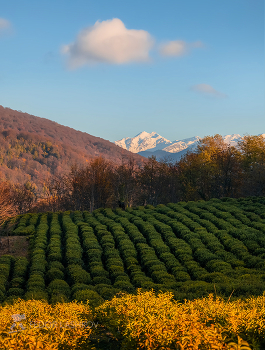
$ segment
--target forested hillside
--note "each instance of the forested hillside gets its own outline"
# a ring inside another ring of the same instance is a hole
[[[45,180],[51,175],[56,175],[70,172],[71,166],[75,164],[79,166],[84,165],[90,160],[100,156],[115,163],[120,164],[125,160],[132,158],[138,162],[142,162],[142,157],[127,151],[106,140],[88,134],[59,124],[50,120],[33,116],[25,113],[0,106],[0,181],[7,180],[12,182],[23,183],[28,181],[40,188]]]
[[[34,175],[39,182],[44,181],[47,173],[51,175],[40,192],[29,182],[25,185],[21,179],[20,185],[15,186],[6,182],[0,182],[0,221],[5,215],[10,216],[15,213],[55,211],[78,210],[87,210],[91,212],[98,208],[115,208],[119,206],[123,208],[148,204],[155,205],[173,202],[230,197],[235,198],[254,196],[265,196],[265,139],[262,135],[258,136],[244,136],[236,147],[227,145],[220,135],[206,137],[200,140],[196,149],[188,153],[176,163],[167,161],[159,162],[154,158],[146,159],[144,163],[138,163],[137,159],[131,158],[123,159],[122,165],[100,157],[86,160],[84,166],[76,164],[67,172],[59,172],[56,161],[63,163],[67,158],[69,162],[64,165],[70,167],[70,159],[64,156],[60,159],[60,152],[66,152],[62,145],[53,146],[50,141],[25,141],[25,136],[12,141],[15,146],[9,149],[8,136],[5,136],[7,151],[3,160],[15,169],[8,170],[16,172],[17,176],[23,171],[23,166]],[[26,146],[29,153],[22,154]],[[23,162],[22,166],[16,163]],[[1,169],[7,169],[5,165]]]
[[[154,158],[150,158],[140,167],[133,161],[117,166],[102,159],[95,159],[82,168],[74,168],[68,175],[55,179],[50,183],[49,192],[44,206],[41,210],[92,210],[103,207],[117,207],[119,203],[125,207],[149,204],[154,205],[183,201],[230,197],[237,198],[251,196],[265,196],[265,139],[261,136],[246,136],[242,139],[237,147],[227,145],[219,134],[212,137],[206,137],[200,141],[197,148],[192,152],[187,153],[180,161],[173,163],[165,161],[160,163]]]

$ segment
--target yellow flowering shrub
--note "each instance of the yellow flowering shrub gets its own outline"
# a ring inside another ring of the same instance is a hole
[[[261,296],[257,297],[251,297],[244,300],[240,299],[229,302],[225,302],[222,298],[218,297],[214,298],[213,295],[209,295],[209,297],[188,302],[186,305],[190,305],[200,312],[200,317],[202,321],[209,320],[215,324],[219,324],[222,328],[222,333],[227,335],[227,338],[236,339],[247,338],[254,346],[265,340],[265,293]]]
[[[157,294],[153,291],[138,291],[136,295],[128,294],[120,294],[96,308],[93,315],[88,304],[72,302],[50,305],[46,302],[37,300],[18,300],[12,305],[0,307],[0,350],[36,350],[45,349],[49,350],[96,349],[109,349],[109,345],[112,341],[112,349],[126,349],[167,350],[171,349],[182,350],[265,350],[265,295],[242,300],[226,301],[222,298],[211,295],[207,297],[181,303],[174,300],[171,292]]]
[[[19,300],[12,305],[0,307],[0,349],[11,350],[25,350],[23,349],[36,350],[42,349],[49,350],[54,350],[60,347],[72,349],[84,342],[88,341],[88,338],[92,331],[93,321],[92,314],[89,306],[75,302],[67,303],[59,303],[53,306],[44,301],[36,300],[31,300],[27,301]]]
[[[99,321],[106,325],[115,336],[123,342],[124,349],[187,349],[191,350],[202,349],[220,349],[243,350],[255,349],[262,350],[261,344],[265,335],[265,296],[249,299],[245,301],[240,300],[231,302],[227,302],[220,298],[215,298],[211,295],[206,298],[186,302],[182,304],[173,300],[173,295],[169,292],[156,295],[153,291],[141,292],[139,289],[137,295],[125,294],[106,302],[97,309]]]

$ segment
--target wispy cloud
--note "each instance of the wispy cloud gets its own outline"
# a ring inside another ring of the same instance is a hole
[[[199,84],[191,87],[191,91],[192,90],[203,95],[208,96],[220,98],[226,98],[227,96],[227,95],[220,92],[213,88],[211,85],[207,84]]]
[[[5,33],[9,30],[11,29],[11,22],[3,18],[0,18],[0,35]]]
[[[62,47],[62,53],[68,55],[68,61],[70,68],[76,68],[88,64],[102,63],[119,64],[124,64],[134,62],[145,62],[150,60],[149,53],[154,44],[154,40],[148,32],[143,30],[127,29],[122,21],[117,18],[100,22],[98,21],[92,26],[84,29],[78,34],[76,39],[74,42]]]
[[[176,40],[174,41],[169,41],[164,43],[160,45],[159,49],[159,53],[163,56],[176,56],[174,57],[182,56],[188,53],[193,49],[195,48],[199,48],[203,47],[203,43],[201,41],[197,41],[193,43],[189,43],[181,40]]]

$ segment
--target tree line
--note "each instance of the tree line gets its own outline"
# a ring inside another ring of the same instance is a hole
[[[67,174],[51,177],[45,185],[45,191],[42,196],[36,195],[29,187],[17,186],[16,190],[10,185],[2,185],[3,189],[9,186],[9,202],[14,201],[17,213],[22,213],[28,211],[50,211],[83,210],[93,211],[98,208],[107,207],[114,208],[119,206],[123,208],[149,204],[153,205],[184,201],[208,200],[214,198],[230,197],[235,198],[250,196],[265,196],[265,139],[262,135],[256,136],[245,136],[238,142],[237,146],[232,146],[226,143],[221,135],[217,134],[213,136],[207,136],[199,141],[196,149],[187,153],[177,162],[166,159],[158,162],[154,156],[148,159],[141,165],[137,164],[133,158],[125,160],[121,165],[117,165],[101,157],[95,158],[82,167],[72,166],[71,171]],[[2,211],[4,206],[0,203],[0,207]]]

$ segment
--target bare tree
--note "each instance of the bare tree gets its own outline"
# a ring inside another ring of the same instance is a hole
[[[124,158],[122,165],[115,168],[115,181],[114,185],[115,189],[115,197],[116,201],[120,207],[124,209],[127,207],[131,207],[134,205],[138,204],[139,193],[140,191],[138,184],[137,186],[137,181],[136,176],[139,170],[139,166],[136,164],[135,159],[131,158],[129,160]]]
[[[2,182],[1,184],[0,182],[0,227],[5,222],[7,218],[11,217],[17,214],[17,207],[14,205],[12,193],[12,188],[10,184],[6,182]]]
[[[1,184],[0,182],[0,232],[2,232],[2,229],[7,219],[17,214],[17,208],[14,204],[12,196],[12,188],[10,184],[6,182],[2,182]],[[0,248],[2,245],[1,234],[0,237]],[[7,240],[8,244],[8,252],[9,250],[9,236]]]

